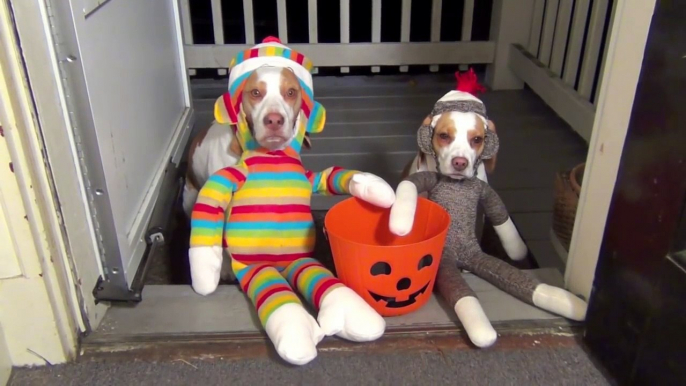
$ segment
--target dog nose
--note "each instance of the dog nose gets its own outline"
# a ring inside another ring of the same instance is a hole
[[[277,113],[268,113],[264,118],[263,122],[266,128],[267,128],[274,131],[281,129],[284,123],[284,118],[281,114]]]
[[[396,286],[397,290],[404,290],[408,289],[411,285],[411,280],[408,278],[403,278],[398,281]]]
[[[464,157],[456,157],[452,159],[452,164],[454,168],[458,171],[462,171],[466,168],[468,164],[468,160]]]

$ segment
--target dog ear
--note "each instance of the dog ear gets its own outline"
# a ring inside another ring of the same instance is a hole
[[[236,124],[237,118],[236,120],[237,115],[236,111],[232,104],[230,94],[227,92],[218,98],[215,103],[214,108],[214,117],[217,122],[221,124]]]
[[[311,149],[312,145],[311,143],[311,139],[309,137],[309,133],[305,133],[304,139],[303,142],[303,146],[308,149]]]
[[[299,79],[302,91],[301,114],[303,114],[306,120],[305,123],[306,133],[318,133],[323,131],[326,119],[326,110],[319,102],[315,101],[312,91],[306,83]],[[299,117],[303,119],[303,116]]]
[[[499,139],[497,134],[494,129],[496,128],[492,125],[492,121],[488,120],[488,125],[485,129],[484,148],[480,158],[483,159],[490,159],[494,157],[497,153],[499,149]]]
[[[425,154],[433,155],[434,153],[432,142],[433,132],[433,124],[437,119],[441,115],[433,117],[431,115],[427,115],[427,117],[423,121],[417,133],[417,140],[420,151]]]

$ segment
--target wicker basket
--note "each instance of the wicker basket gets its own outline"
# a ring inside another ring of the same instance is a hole
[[[557,173],[555,180],[554,195],[553,222],[552,227],[554,232],[565,249],[568,251],[573,231],[576,213],[584,171],[585,163],[575,166],[572,170]]]

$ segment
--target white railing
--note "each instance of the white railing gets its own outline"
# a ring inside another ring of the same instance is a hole
[[[381,71],[379,66],[398,66],[401,72],[408,72],[408,65],[430,65],[430,71],[437,71],[440,64],[459,64],[463,68],[470,64],[489,64],[495,61],[495,43],[491,41],[471,41],[474,12],[474,0],[465,0],[462,15],[455,15],[462,18],[461,42],[445,42],[440,39],[442,11],[442,0],[432,0],[431,25],[430,42],[410,42],[410,29],[412,0],[402,0],[401,4],[400,41],[395,43],[381,42],[381,0],[369,0],[372,13],[372,37],[370,43],[350,43],[350,0],[340,0],[340,43],[318,43],[317,9],[318,0],[308,0],[308,16],[309,44],[290,44],[294,49],[305,52],[317,67],[340,67],[341,73],[348,73],[351,66],[369,66],[374,73]],[[194,44],[191,24],[189,0],[181,0],[182,24],[186,49],[186,63],[192,75],[197,68],[216,68],[219,75],[225,75],[230,59],[236,54],[252,45],[256,42],[252,0],[243,0],[245,37],[245,44],[224,44],[224,27],[222,23],[222,0],[211,0],[212,19],[215,44]],[[284,43],[288,43],[288,19],[286,13],[286,0],[277,0],[278,36]]]
[[[604,57],[603,37],[607,26],[612,0],[493,0],[492,15],[490,21],[490,41],[472,41],[475,0],[465,0],[462,14],[450,19],[462,18],[460,42],[440,41],[443,0],[431,0],[430,42],[410,42],[410,33],[412,0],[401,0],[400,42],[381,42],[382,0],[368,0],[371,11],[371,42],[350,44],[350,0],[340,0],[340,43],[320,43],[318,37],[317,8],[324,0],[308,0],[308,44],[289,44],[293,49],[306,53],[317,67],[339,67],[342,73],[347,73],[352,66],[371,67],[372,73],[380,72],[380,66],[397,66],[401,72],[408,72],[408,65],[430,65],[430,71],[437,71],[439,65],[454,65],[487,64],[486,82],[492,89],[517,89],[527,84],[580,135],[588,141],[592,129],[595,110],[593,95],[601,83],[599,67]],[[245,44],[224,44],[224,30],[221,0],[210,0],[215,44],[194,44],[191,24],[189,0],[179,0],[184,38],[186,63],[192,75],[195,69],[206,68],[217,69],[219,75],[225,75],[230,61],[237,53],[248,48],[256,43],[253,0],[242,0],[245,37]],[[279,38],[288,44],[288,19],[286,9],[287,0],[276,0]]]
[[[522,79],[580,135],[588,141],[591,134],[595,114],[596,94],[602,82],[601,76],[606,47],[603,43],[603,36],[613,21],[609,17],[614,6],[610,0],[535,0],[533,6],[531,29],[528,43],[511,47],[510,66],[518,77]]]

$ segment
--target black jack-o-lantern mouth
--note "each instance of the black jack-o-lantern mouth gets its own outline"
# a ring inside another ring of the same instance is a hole
[[[389,297],[380,295],[375,293],[371,291],[368,291],[369,293],[375,301],[382,301],[386,302],[386,308],[402,308],[406,307],[415,303],[417,297],[425,292],[429,286],[430,282],[428,282],[419,290],[409,295],[408,299],[403,301],[396,301],[396,297]]]

